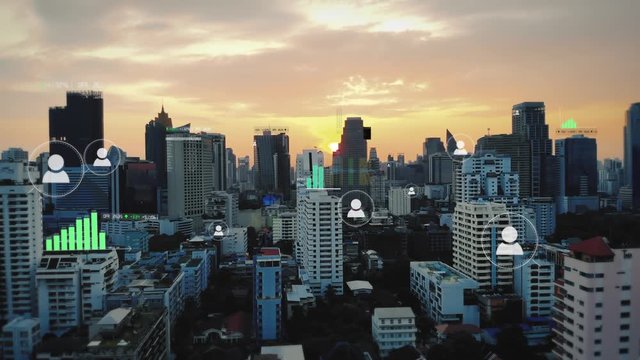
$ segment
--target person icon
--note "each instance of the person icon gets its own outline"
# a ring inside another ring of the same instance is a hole
[[[57,154],[55,154],[50,156],[47,163],[49,170],[44,173],[43,179],[43,183],[69,183],[70,181],[67,173],[62,169],[64,166],[64,161],[63,157]]]
[[[215,225],[214,232],[214,236],[218,237],[220,236],[224,236],[223,229],[221,225]]]
[[[347,214],[347,218],[365,218],[366,216],[363,210],[362,209],[362,202],[358,199],[353,199],[350,204],[351,208]]]
[[[408,191],[408,195],[411,196],[415,196],[416,194],[414,187],[410,187]]]
[[[496,251],[496,255],[505,255],[512,256],[523,255],[523,250],[520,244],[517,243],[518,233],[516,229],[511,226],[506,226],[502,231],[502,240],[506,243],[501,243],[498,247]]]
[[[465,150],[465,145],[464,141],[460,140],[459,139],[456,143],[456,150],[454,151],[454,155],[468,155],[468,153],[466,149]]]
[[[109,167],[112,165],[109,159],[106,158],[108,154],[106,149],[104,148],[99,148],[97,151],[97,156],[98,158],[94,160],[93,166],[100,167]]]

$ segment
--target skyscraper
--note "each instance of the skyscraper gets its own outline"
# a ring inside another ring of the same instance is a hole
[[[352,190],[357,190],[366,191],[368,186],[367,155],[367,141],[370,136],[370,128],[364,127],[363,119],[359,117],[348,117],[345,122],[338,150],[333,153],[333,167],[332,171],[334,178],[334,186],[342,188],[342,194]]]
[[[225,191],[227,188],[227,161],[226,142],[226,138],[224,134],[214,133],[201,133],[200,135],[211,140],[212,157],[213,185],[215,191]]]
[[[324,295],[330,285],[338,295],[343,294],[343,236],[340,203],[340,198],[328,195],[327,190],[303,190],[298,192],[297,212],[298,216],[298,238],[296,242],[296,254],[302,254],[301,264],[308,275],[310,288],[316,296]]]
[[[281,324],[282,320],[282,274],[281,257],[279,248],[261,248],[259,254],[254,256],[254,324],[257,338],[261,341],[276,340],[280,338],[282,328]]]
[[[624,129],[624,161],[625,181],[626,185],[631,187],[632,195],[632,206],[636,209],[640,208],[640,103],[634,103],[628,108],[626,115],[626,121]]]
[[[582,135],[575,135],[569,138],[556,140],[556,157],[558,162],[559,170],[557,202],[559,213],[574,212],[581,212],[587,210],[597,210],[599,206],[598,197],[597,145],[595,139],[586,137]]]
[[[231,148],[226,148],[226,173],[227,179],[226,184],[228,189],[235,185],[238,181],[237,176],[237,160],[236,156]]]
[[[520,198],[531,197],[531,148],[529,143],[524,135],[512,134],[501,134],[497,135],[487,135],[479,139],[476,145],[475,153],[492,150],[499,154],[508,155],[511,159],[511,171],[519,174],[520,192]]]
[[[166,170],[166,138],[167,130],[172,128],[172,120],[162,106],[161,111],[154,120],[151,120],[145,127],[145,156],[146,160],[154,162],[156,165],[156,169],[158,180],[158,185],[163,188],[167,187]]]
[[[167,143],[168,213],[172,217],[188,217],[194,219],[194,228],[199,229],[199,220],[205,212],[206,198],[213,190],[213,143],[211,138],[201,135],[185,133],[170,134],[166,139]]]
[[[443,144],[441,139],[437,137],[428,137],[423,144],[423,159],[428,160],[431,155],[438,153],[445,152],[444,144]]]
[[[543,184],[545,175],[544,172],[546,158],[552,154],[552,143],[549,137],[549,131],[545,116],[545,106],[544,102],[524,102],[519,104],[514,105],[512,109],[512,133],[524,136],[531,146],[531,190],[530,195],[535,197],[549,195],[548,190],[544,188]]]
[[[97,157],[97,149],[104,147],[103,106],[102,92],[90,91],[84,92],[66,92],[66,106],[49,108],[49,139],[64,141],[71,145],[82,155],[86,152],[85,163],[92,164]],[[50,145],[50,154],[60,154],[65,160],[65,167],[78,167],[81,163],[76,153],[65,145],[54,143]],[[86,147],[91,144],[90,148]]]
[[[127,159],[124,164],[119,166],[117,170],[111,175],[111,208],[114,213],[158,214],[157,199],[157,164],[149,161],[133,159]]]
[[[276,135],[272,135],[270,131],[264,131],[262,135],[254,135],[254,156],[256,171],[256,187],[264,192],[275,192],[281,194],[285,200],[289,199],[291,183],[290,178],[290,167],[289,138],[287,134],[283,133]]]
[[[37,309],[35,281],[36,270],[43,251],[42,206],[41,195],[33,188],[26,171],[36,171],[24,162],[4,162],[0,163],[0,206],[2,210],[0,222],[0,265],[0,322],[5,322],[21,315],[32,316],[37,316]]]

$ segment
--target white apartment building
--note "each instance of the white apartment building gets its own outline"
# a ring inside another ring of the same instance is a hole
[[[531,250],[525,250],[523,256],[518,256],[514,257],[514,278],[513,282],[514,292],[523,298],[524,314],[526,318],[550,318],[552,314],[552,310],[554,302],[554,282],[555,264],[542,256],[536,256],[531,259]]]
[[[479,201],[467,203],[457,203],[455,208],[452,229],[453,239],[452,243],[453,249],[453,267],[459,270],[479,283],[479,288],[486,290],[498,287],[510,287],[512,283],[513,261],[512,256],[496,256],[495,252],[500,241],[502,229],[511,223],[507,216],[501,216],[493,221],[485,232],[485,228],[493,218],[507,211],[506,205],[502,204]],[[500,266],[498,267],[493,265],[492,261]]]
[[[420,301],[422,309],[430,318],[438,324],[450,323],[455,324],[467,324],[479,326],[480,322],[479,309],[473,293],[479,286],[478,282],[459,271],[442,262],[436,261],[410,262],[410,291],[417,296]]]
[[[568,246],[571,254],[564,258],[564,278],[556,281],[555,302],[554,353],[559,359],[640,359],[640,305],[640,278],[638,274],[640,270],[640,249],[611,249],[604,238],[596,237]]]
[[[395,187],[389,189],[388,198],[389,212],[394,215],[398,216],[407,215],[411,213],[411,198],[408,194],[408,189]]]
[[[281,241],[294,241],[297,237],[297,216],[296,212],[285,212],[279,214],[273,218],[273,243],[275,244]]]
[[[2,216],[0,220],[0,322],[8,321],[19,316],[37,316],[37,309],[35,281],[36,270],[41,257],[43,249],[42,206],[41,195],[30,182],[27,171],[31,171],[33,180],[38,177],[34,167],[26,166],[26,163],[1,161],[0,166],[0,179],[3,183],[0,187],[0,205],[2,209]]]
[[[220,241],[221,245],[221,254],[223,257],[227,256],[242,255],[246,255],[247,251],[247,243],[248,239],[247,228],[243,227],[239,227],[235,228],[229,228],[224,237],[215,241]]]
[[[38,268],[36,276],[36,285],[38,290],[39,318],[42,333],[52,332],[58,335],[83,324],[89,324],[100,319],[104,314],[105,308],[105,295],[114,289],[117,282],[118,258],[115,250],[76,254],[51,254],[43,257]]]
[[[296,247],[296,254],[302,254],[301,264],[308,275],[310,288],[315,295],[324,295],[328,286],[332,287],[338,295],[343,294],[343,237],[340,203],[340,199],[329,195],[325,190],[299,190],[298,195],[298,238],[296,246],[300,247],[301,253]]]
[[[511,172],[511,158],[507,155],[496,154],[495,152],[489,151],[475,154],[471,157],[464,160],[461,165],[456,167],[455,174],[456,189],[455,192],[455,202],[467,202],[476,198],[481,197],[485,198],[490,197],[492,202],[501,202],[508,203],[512,202],[519,197],[519,178],[517,173]]]
[[[410,345],[415,347],[417,329],[415,323],[415,315],[410,307],[395,307],[391,308],[375,308],[372,318],[372,335],[379,348],[379,353],[381,357],[387,357],[392,350],[404,347]]]

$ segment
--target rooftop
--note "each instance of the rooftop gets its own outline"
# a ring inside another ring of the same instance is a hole
[[[350,281],[346,283],[349,289],[353,292],[353,291],[366,290],[373,290],[373,287],[370,282],[361,280],[353,280],[355,281]]]
[[[459,282],[463,280],[467,281],[472,280],[468,276],[456,269],[442,262],[438,261],[425,261],[421,262],[411,262],[410,264],[411,268],[417,269],[417,270],[430,276],[434,276],[439,278],[443,282]]]
[[[410,307],[391,307],[387,308],[374,308],[374,316],[380,318],[415,318],[415,314]]]
[[[120,307],[122,308],[117,308],[110,311],[101,319],[96,323],[99,325],[118,325],[133,311],[129,308],[124,308]]]
[[[291,289],[287,289],[286,295],[287,301],[292,302],[299,302],[301,299],[305,299],[314,297],[307,285],[293,284],[295,285],[291,285]]]
[[[266,247],[260,249],[260,253],[261,255],[270,256],[280,256],[280,249],[276,247]]]
[[[261,349],[261,354],[264,355],[272,354],[278,356],[280,360],[303,360],[305,359],[302,345],[284,345],[282,346],[263,346]]]
[[[569,249],[573,252],[577,254],[582,254],[587,255],[593,257],[610,257],[614,256],[614,254],[603,237],[597,236],[569,246]]]

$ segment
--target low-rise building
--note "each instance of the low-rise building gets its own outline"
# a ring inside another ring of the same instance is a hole
[[[2,335],[0,339],[1,344],[0,354],[3,360],[31,360],[36,345],[40,342],[42,335],[40,331],[40,321],[36,318],[17,317],[2,327]]]
[[[293,316],[294,308],[298,307],[302,310],[305,315],[307,314],[309,309],[316,307],[316,300],[315,296],[307,285],[299,284],[292,284],[286,291],[287,317],[289,319]]]
[[[410,307],[395,307],[391,308],[376,308],[372,317],[372,335],[379,348],[380,357],[387,357],[391,351],[406,346],[415,346],[417,329],[415,323],[415,315]]]
[[[454,324],[466,324],[480,326],[479,310],[474,292],[479,286],[478,282],[472,279],[460,271],[441,262],[433,261],[425,262],[410,262],[410,291],[417,296],[420,301],[422,310],[434,321],[439,324],[449,323]]]

